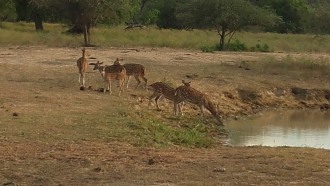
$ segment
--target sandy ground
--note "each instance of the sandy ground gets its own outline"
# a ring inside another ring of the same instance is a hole
[[[174,147],[163,149],[140,147],[118,142],[76,141],[71,143],[61,142],[52,143],[35,140],[14,140],[10,138],[0,136],[0,184],[7,185],[330,185],[330,151],[320,149],[279,147],[275,148],[265,147],[230,147],[223,145],[205,149]],[[130,62],[136,62],[144,64],[148,70],[150,83],[161,80],[166,76],[172,78],[170,70],[178,74],[176,85],[180,84],[180,79],[196,75],[192,85],[204,90],[214,100],[221,103],[220,109],[224,119],[257,113],[265,109],[317,109],[330,103],[330,80],[315,76],[311,78],[298,78],[287,75],[259,74],[245,65],[244,61],[256,61],[261,58],[269,58],[276,59],[285,58],[289,55],[294,58],[307,57],[317,60],[321,58],[329,59],[329,54],[244,53],[203,53],[196,51],[178,50],[162,48],[134,48],[130,49],[110,48],[89,48],[90,57],[110,64],[116,57],[121,57]],[[2,68],[10,66],[13,71],[24,70],[24,66],[46,68],[52,68],[53,72],[63,69],[78,77],[75,61],[81,56],[78,48],[9,47],[1,47],[0,52],[0,64]],[[174,69],[189,69],[202,64],[227,64],[226,69],[219,74],[211,73],[210,77],[198,74],[194,71],[178,72]],[[4,116],[6,108],[11,106],[1,101],[0,116]],[[7,99],[3,86],[0,95],[1,100]],[[133,108],[138,109],[147,105],[147,101],[141,101],[142,106]],[[6,77],[2,76],[1,80],[5,86]],[[6,91],[15,92],[14,88]],[[210,85],[206,83],[211,78]],[[5,123],[0,123],[4,127]]]

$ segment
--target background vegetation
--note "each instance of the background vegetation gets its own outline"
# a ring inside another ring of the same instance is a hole
[[[91,39],[91,28],[100,25],[112,26],[121,25],[127,25],[123,28],[132,29],[136,27],[142,28],[146,26],[164,29],[178,29],[182,30],[201,29],[208,29],[216,31],[217,45],[212,47],[218,50],[240,50],[245,49],[240,40],[233,39],[233,36],[240,31],[249,31],[300,34],[308,34],[317,35],[330,33],[330,16],[329,12],[330,4],[329,0],[267,0],[263,1],[253,0],[211,0],[207,1],[199,0],[193,1],[185,0],[77,0],[4,0],[0,2],[0,21],[14,22],[19,21],[33,22],[36,31],[45,30],[50,31],[50,29],[44,29],[44,22],[51,23],[59,23],[67,26],[65,31],[69,33],[76,33],[84,35],[84,45],[90,45],[95,44]],[[268,51],[270,47],[263,44],[254,46],[254,50]],[[232,40],[235,46],[230,46]]]
[[[113,26],[111,27],[99,25],[91,30],[91,42],[100,47],[162,47],[190,49],[197,50],[201,50],[205,52],[212,52],[217,50],[218,44],[217,33],[211,30],[201,30],[197,29],[191,30],[180,30],[160,29],[149,27],[145,29],[127,30],[124,31],[125,26]],[[261,33],[242,31],[236,33],[230,46],[230,50],[237,51],[275,52],[320,52],[325,53],[330,50],[330,36],[328,35],[298,34]],[[4,22],[0,24],[0,46],[17,45],[41,45],[53,47],[77,47],[84,44],[81,35],[75,35],[64,33],[68,28],[67,25],[46,23],[44,31],[35,32],[33,23],[23,23],[25,22],[14,23]],[[309,44],[301,44],[302,41]]]

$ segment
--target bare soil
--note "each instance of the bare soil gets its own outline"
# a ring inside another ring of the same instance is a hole
[[[31,111],[40,113],[40,116],[68,112],[63,105],[78,112],[94,113],[87,107],[101,108],[100,104],[94,104],[95,100],[99,103],[110,96],[94,92],[102,85],[97,83],[100,77],[90,69],[87,75],[87,83],[92,90],[81,91],[77,82],[79,76],[75,61],[82,55],[79,48],[13,47],[0,47],[0,126],[2,130],[0,137],[0,184],[5,185],[330,185],[330,151],[324,149],[281,147],[230,147],[221,143],[211,148],[193,148],[174,146],[163,148],[141,147],[126,142],[86,138],[86,140],[47,140],[47,136],[60,130],[53,126],[47,126],[47,121],[42,120],[44,131],[29,125],[39,118],[31,118],[22,121],[16,118],[27,116]],[[88,48],[90,61],[99,60],[109,64],[118,57],[124,58],[124,62],[141,63],[147,67],[147,76],[150,83],[166,79],[175,86],[180,85],[183,78],[191,79],[192,85],[206,94],[217,103],[225,121],[229,118],[237,118],[258,113],[267,109],[327,109],[330,101],[330,76],[319,76],[315,73],[308,76],[295,75],[290,70],[272,73],[255,69],[248,63],[264,59],[278,59],[285,58],[289,55],[294,58],[307,57],[316,61],[320,59],[329,59],[329,54],[248,53],[221,52],[217,53],[202,53],[198,51],[177,50],[164,48]],[[146,111],[149,91],[130,89],[123,96],[114,98],[129,103],[131,108],[143,112],[158,112],[154,110]],[[40,138],[21,137],[29,135],[18,132],[15,136],[12,132],[25,125],[39,134]],[[192,117],[199,117],[197,107],[188,104],[184,112]],[[171,103],[165,101],[161,104],[164,111],[160,112],[159,117],[171,114]],[[71,122],[70,118],[59,118],[59,120],[70,120],[64,122]],[[131,85],[135,84],[133,79]]]

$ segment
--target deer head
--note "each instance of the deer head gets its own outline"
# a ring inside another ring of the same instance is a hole
[[[114,60],[114,65],[120,65],[120,61],[123,61],[123,58],[116,58],[115,62]]]

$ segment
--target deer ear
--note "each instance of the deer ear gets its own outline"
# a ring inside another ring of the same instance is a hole
[[[94,63],[89,63],[89,65],[97,65]]]

